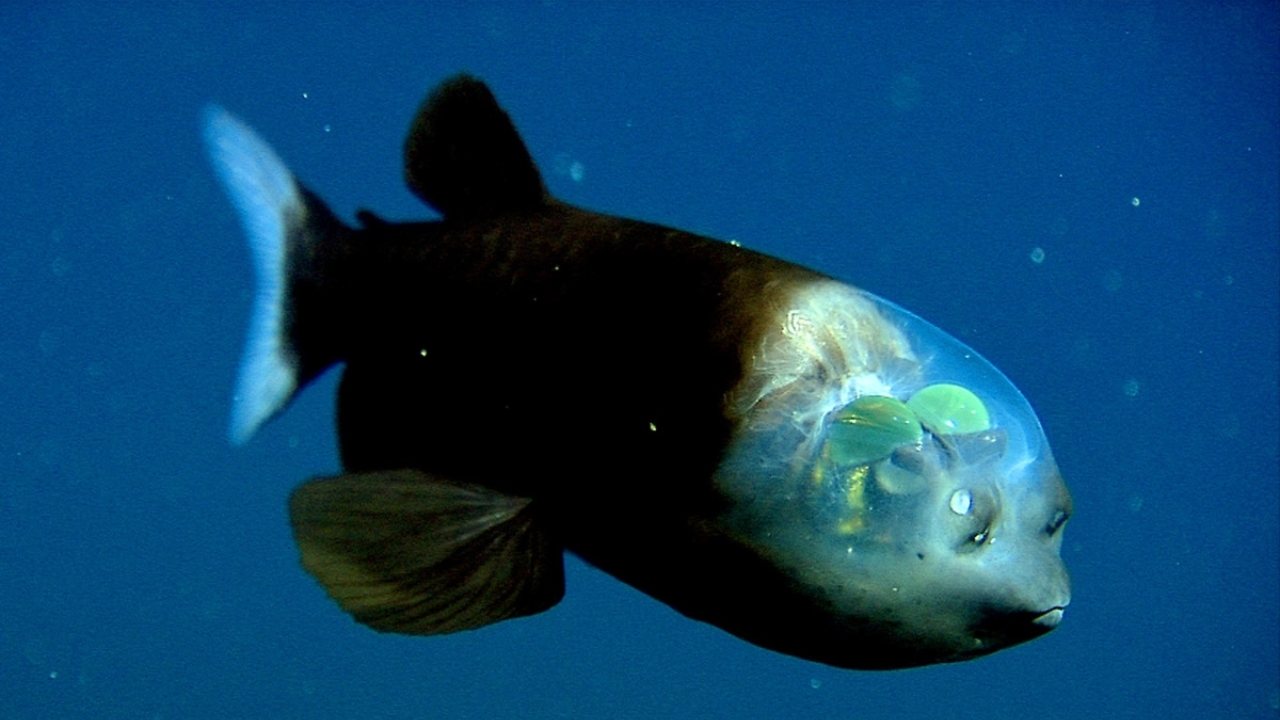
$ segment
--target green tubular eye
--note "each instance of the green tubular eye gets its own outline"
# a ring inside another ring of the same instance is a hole
[[[938,435],[978,433],[990,429],[990,417],[985,405],[971,390],[955,384],[940,383],[927,386],[916,393],[908,400],[907,405],[918,417],[921,423],[932,432]]]
[[[828,446],[832,460],[839,464],[862,465],[888,457],[898,447],[920,443],[923,433],[920,421],[908,406],[895,398],[884,396],[863,396],[841,408],[833,415],[828,437]]]

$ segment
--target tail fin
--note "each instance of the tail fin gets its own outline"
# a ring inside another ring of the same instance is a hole
[[[257,281],[247,341],[240,367],[231,416],[230,439],[234,444],[244,444],[261,425],[285,407],[306,377],[299,378],[300,356],[288,328],[291,318],[289,283],[294,246],[306,238],[311,213],[308,206],[312,200],[268,144],[243,123],[219,107],[209,106],[204,115],[204,136],[211,161],[240,218],[249,242]],[[326,209],[322,216],[332,221]]]

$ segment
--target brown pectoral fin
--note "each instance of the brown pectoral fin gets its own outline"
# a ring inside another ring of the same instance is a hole
[[[472,629],[510,618],[538,613],[555,605],[564,594],[563,550],[535,520],[530,499],[507,496],[480,486],[446,481],[414,469],[351,474],[314,480],[295,489],[290,500],[290,518],[303,565],[347,612],[360,622],[381,631],[425,635]]]

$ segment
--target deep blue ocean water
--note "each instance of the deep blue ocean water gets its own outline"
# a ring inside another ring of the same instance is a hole
[[[1275,2],[969,3],[678,5],[369,3],[210,4],[10,2],[0,4],[0,718],[948,718],[1279,718],[1277,370],[1280,24]],[[1061,627],[1046,637],[974,662],[891,673],[848,672],[776,655],[686,618],[590,567],[571,561],[565,602],[540,616],[440,639],[383,636],[352,623],[298,566],[285,518],[285,497],[298,481],[337,470],[329,376],[242,449],[226,442],[230,394],[252,290],[248,255],[236,219],[205,161],[197,122],[211,100],[246,118],[343,217],[366,205],[393,219],[428,216],[402,184],[399,151],[410,116],[429,87],[459,69],[482,74],[516,121],[555,194],[579,205],[689,228],[814,266],[893,299],[963,339],[1004,369],[1037,408],[1077,503],[1064,548],[1075,595]]]

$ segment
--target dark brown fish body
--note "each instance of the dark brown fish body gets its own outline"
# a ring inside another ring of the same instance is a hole
[[[1026,402],[994,369],[913,316],[813,271],[723,242],[656,225],[584,211],[549,198],[515,130],[481,83],[461,77],[443,86],[420,112],[405,148],[409,186],[445,216],[440,222],[398,224],[362,212],[360,228],[348,228],[292,179],[262,142],[227,115],[210,118],[211,149],[255,240],[263,283],[232,430],[242,440],[320,372],[343,363],[337,423],[346,476],[308,483],[296,492],[290,508],[304,564],[354,617],[381,630],[426,634],[470,628],[549,608],[564,592],[560,552],[568,550],[679,610],[770,648],[846,667],[896,667],[970,658],[1040,634],[1055,625],[1068,596],[1057,549],[1070,501]],[[974,519],[987,501],[1001,504],[1006,548],[941,558],[951,545],[986,545],[994,516]],[[977,405],[979,420],[947,415]],[[869,408],[893,403],[894,415]],[[953,352],[958,364],[933,362]]]
[[[448,472],[478,472],[493,481],[463,446],[491,451],[533,446],[536,454],[508,453],[501,460],[526,467],[552,447],[564,478],[515,479],[507,490],[531,496],[545,494],[550,483],[573,493],[610,488],[620,483],[601,481],[598,458],[609,458],[615,474],[638,462],[652,462],[656,470],[672,460],[705,477],[717,465],[734,423],[723,402],[740,382],[745,361],[742,340],[764,333],[760,312],[741,312],[772,294],[777,305],[790,287],[819,276],[797,266],[675,230],[589,213],[555,203],[531,216],[451,228],[446,225],[378,226],[352,243],[388,246],[372,267],[360,270],[368,284],[357,289],[352,324],[340,415],[344,463],[358,469],[382,469],[388,465],[435,468],[456,452],[463,457]],[[385,399],[403,407],[407,417],[387,419],[378,384],[389,385]],[[408,377],[431,402],[402,401]],[[669,472],[645,480],[646,487],[671,491]],[[585,488],[575,486],[579,472],[588,479]],[[372,402],[367,412],[360,409],[361,397]],[[428,433],[412,426],[434,422]]]

